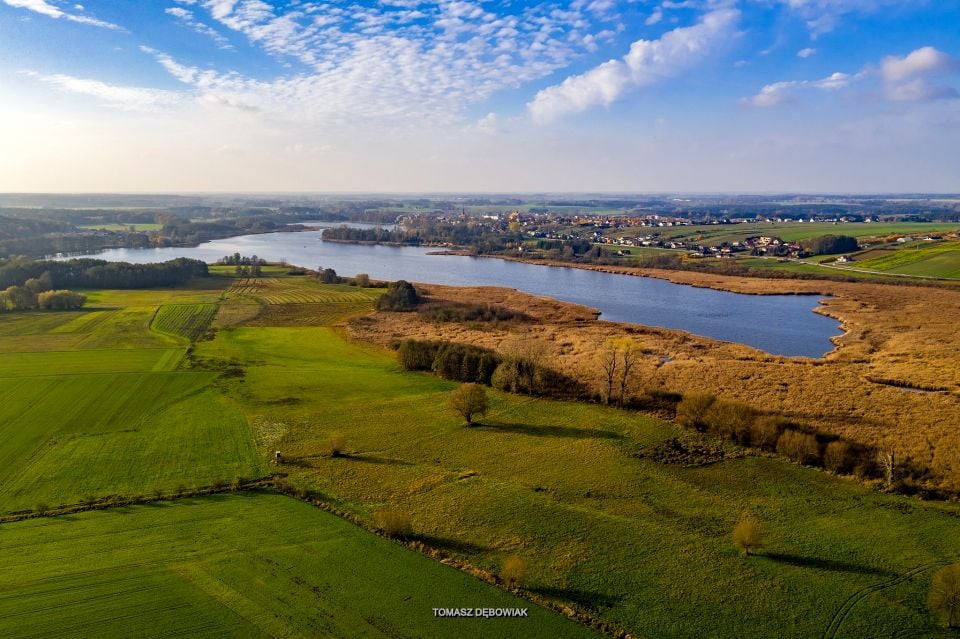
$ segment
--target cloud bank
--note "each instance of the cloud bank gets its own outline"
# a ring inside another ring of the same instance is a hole
[[[607,106],[619,98],[628,90],[648,86],[678,74],[704,59],[721,44],[732,37],[740,15],[736,9],[725,8],[706,13],[696,25],[671,30],[656,40],[636,40],[622,59],[610,60],[583,74],[568,77],[561,83],[539,91],[527,107],[532,119],[539,124],[550,123],[568,114],[581,112],[596,106]]]

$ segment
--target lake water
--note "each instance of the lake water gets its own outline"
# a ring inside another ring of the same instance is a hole
[[[367,272],[372,278],[455,285],[483,285],[507,287],[600,309],[602,319],[684,330],[699,335],[746,344],[777,355],[820,357],[834,347],[828,338],[841,334],[838,321],[812,312],[819,302],[816,296],[773,295],[769,296],[745,295],[669,283],[660,279],[602,273],[574,268],[548,267],[489,258],[426,255],[435,248],[364,245],[322,242],[319,230],[302,232],[249,235],[212,241],[193,248],[113,249],[94,254],[101,259],[139,263],[163,262],[180,256],[214,262],[227,254],[256,255],[270,261],[282,261],[309,268],[332,268],[345,277]]]

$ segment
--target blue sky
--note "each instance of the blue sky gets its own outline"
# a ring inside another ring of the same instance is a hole
[[[960,0],[581,0],[552,2],[225,0],[84,1],[0,0],[0,191],[682,191],[959,192],[960,168]]]

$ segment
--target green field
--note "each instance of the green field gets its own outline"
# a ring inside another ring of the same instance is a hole
[[[192,342],[202,336],[207,330],[217,311],[217,306],[213,304],[177,304],[161,306],[157,311],[151,325],[154,330],[168,334],[181,337]]]
[[[835,224],[828,222],[806,223],[785,222],[781,223],[753,223],[729,225],[703,225],[654,228],[644,227],[635,231],[645,233],[653,231],[659,232],[664,239],[680,239],[688,241],[699,241],[714,244],[740,241],[748,237],[762,235],[778,237],[786,241],[796,241],[824,235],[845,235],[859,238],[872,237],[884,237],[890,235],[910,235],[957,231],[960,227],[957,223],[927,223],[911,222],[889,223],[841,223]],[[623,234],[619,230],[616,235]]]
[[[369,523],[378,508],[406,512],[419,541],[496,575],[512,555],[528,560],[527,590],[562,605],[574,606],[644,637],[805,637],[945,636],[924,605],[931,572],[960,557],[960,505],[901,498],[770,456],[746,455],[693,469],[663,464],[636,453],[682,432],[677,426],[648,416],[591,405],[491,392],[491,412],[470,429],[445,406],[453,384],[428,374],[401,373],[391,351],[347,341],[334,321],[370,310],[378,291],[277,276],[251,281],[225,277],[177,291],[92,291],[89,311],[0,315],[0,513],[83,502],[90,497],[149,494],[283,472],[289,481]],[[537,612],[537,623],[433,620],[429,608],[440,606],[516,606],[513,597],[287,497],[242,493],[39,519],[0,525],[0,635],[12,636],[426,636],[579,636],[587,633],[553,613]],[[204,318],[216,304],[254,309],[188,350],[189,309]],[[766,544],[758,555],[745,559],[732,544],[729,532],[746,512],[761,519]],[[343,436],[345,455],[334,459],[323,452],[331,435]],[[287,462],[276,468],[265,463],[275,449]]]
[[[925,609],[924,598],[931,571],[960,557],[960,508],[885,495],[823,473],[770,458],[748,457],[688,470],[633,457],[632,451],[677,433],[671,424],[599,407],[494,394],[493,410],[480,427],[468,429],[445,408],[445,395],[455,385],[427,375],[397,373],[393,358],[379,350],[351,345],[326,328],[237,328],[199,346],[199,355],[249,361],[242,404],[256,426],[259,439],[285,452],[294,480],[321,492],[363,518],[384,505],[405,510],[423,537],[494,573],[512,553],[530,559],[530,589],[563,602],[573,602],[645,637],[695,637],[710,629],[718,636],[745,637],[875,636],[911,632],[936,636],[938,623]],[[756,513],[764,523],[768,542],[764,555],[744,560],[730,541],[730,531],[744,512]],[[325,440],[336,433],[346,438],[347,457],[333,460],[322,453]]]
[[[952,278],[960,278],[960,242],[951,241],[930,243],[919,243],[912,246],[900,247],[885,254],[853,262],[853,267],[900,274]]]
[[[151,329],[151,317],[181,317],[181,327],[208,321],[216,307],[210,303],[183,307],[168,303],[215,298],[221,293],[205,284],[196,288],[147,291],[90,291],[91,309],[77,312],[9,314],[0,319],[0,435],[0,513],[33,508],[40,503],[55,506],[113,494],[130,495],[174,490],[181,485],[189,488],[242,477],[257,477],[266,473],[261,454],[255,450],[246,416],[216,390],[217,373],[178,370],[186,352],[183,338]],[[192,320],[162,309],[195,309],[200,318]]]
[[[0,512],[34,508],[40,502],[52,505],[77,503],[91,496],[146,494],[158,489],[170,492],[179,486],[202,486],[239,477],[260,477],[267,471],[253,444],[245,416],[208,388],[216,375],[209,373],[92,374],[8,380],[0,397],[0,435],[5,443],[0,449]]]
[[[368,533],[336,517],[289,498],[259,492],[156,504],[7,524],[0,531],[0,560],[5,568],[0,575],[0,635],[7,638],[62,637],[473,637],[482,638],[539,637],[591,637],[596,635],[555,614]],[[433,617],[434,607],[529,608],[528,619],[446,619]]]

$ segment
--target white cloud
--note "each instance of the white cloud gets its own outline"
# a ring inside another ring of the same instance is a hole
[[[814,48],[804,48],[797,52],[797,56],[804,59],[808,58],[814,55],[818,51]]]
[[[491,112],[478,120],[471,128],[474,131],[482,134],[489,135],[496,134],[499,130],[499,118],[495,113]]]
[[[179,7],[166,8],[165,12],[175,18],[183,25],[201,34],[209,37],[215,41],[221,49],[228,50],[233,50],[234,48],[224,36],[208,25],[196,19],[192,12],[186,9]]]
[[[835,91],[847,88],[855,83],[881,79],[887,100],[901,102],[915,102],[960,97],[960,93],[953,87],[934,83],[930,78],[934,76],[960,72],[960,60],[931,47],[922,47],[903,57],[888,56],[883,59],[878,69],[870,64],[855,74],[835,73],[824,79],[813,81],[802,80],[778,82],[766,85],[754,96],[741,100],[742,104],[764,108],[775,107],[791,101],[797,91],[805,89],[817,89]]]
[[[929,0],[776,0],[785,5],[803,19],[814,37],[827,33],[835,29],[843,17],[850,14],[863,14],[876,12],[886,7],[895,7],[899,9],[917,7],[927,4]]]
[[[960,72],[960,59],[951,56],[932,47],[926,46],[915,50],[904,57],[886,56],[881,63],[880,69],[885,85],[885,94],[889,100],[897,102],[916,102],[958,98],[960,94],[954,87],[933,82],[930,78]]]
[[[123,30],[117,25],[90,17],[82,15],[76,15],[65,12],[56,6],[44,0],[1,0],[6,4],[12,7],[26,9],[45,16],[56,19],[64,19],[72,22],[116,30]],[[83,11],[82,5],[75,5],[75,10]]]
[[[788,81],[772,83],[763,87],[757,95],[744,99],[740,102],[746,105],[762,108],[767,108],[779,106],[791,100],[792,92],[801,89],[816,89],[834,91],[844,88],[849,85],[852,76],[842,73],[835,73],[823,79],[814,81]]]
[[[183,100],[183,96],[177,92],[150,88],[119,86],[95,80],[60,74],[42,74],[31,71],[20,71],[22,75],[36,79],[66,92],[90,96],[110,107],[128,111],[153,111],[178,104]]]
[[[285,78],[261,79],[189,65],[165,53],[143,48],[176,79],[190,86],[204,104],[261,111],[282,119],[315,125],[374,120],[404,121],[412,127],[425,117],[437,123],[458,121],[467,106],[484,100],[497,91],[515,88],[570,64],[577,57],[616,36],[616,3],[573,0],[565,5],[542,3],[524,5],[520,13],[500,13],[496,5],[456,0],[436,2],[393,0],[368,7],[297,3],[283,9],[259,0],[195,0],[196,10],[173,6],[166,12],[187,24],[204,11],[214,20],[294,68]]]
[[[732,36],[740,14],[734,9],[720,9],[704,15],[699,23],[667,32],[657,40],[639,40],[634,42],[622,60],[610,60],[583,74],[569,77],[560,84],[541,90],[527,106],[532,118],[539,123],[548,123],[566,114],[580,112],[592,107],[609,105],[623,94],[627,89],[647,86],[676,75],[702,60],[721,43]]]
[[[888,56],[884,58],[881,64],[881,69],[884,79],[888,82],[895,83],[911,79],[920,76],[957,71],[960,67],[958,60],[932,47],[926,46],[915,50],[904,57]]]
[[[923,78],[916,78],[907,82],[887,86],[886,95],[889,100],[896,102],[921,102],[944,99],[954,99],[960,97],[960,93],[953,87],[935,84]]]

